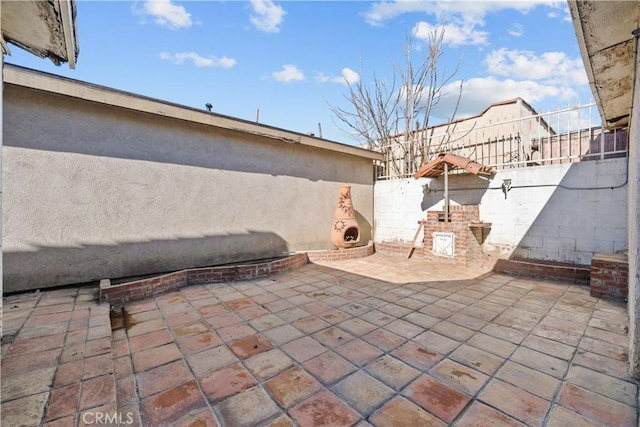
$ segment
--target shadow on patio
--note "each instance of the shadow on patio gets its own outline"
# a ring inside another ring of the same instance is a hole
[[[2,423],[8,425],[85,425],[89,424],[270,426],[349,425],[403,426],[424,425],[637,425],[637,383],[626,374],[627,317],[625,304],[591,297],[587,286],[523,279],[481,271],[377,254],[368,258],[307,265],[298,270],[265,279],[224,284],[190,286],[109,312],[109,306],[96,304],[97,288],[72,288],[6,297],[2,349]]]

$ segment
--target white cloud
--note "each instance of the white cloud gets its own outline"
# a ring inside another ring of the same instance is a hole
[[[213,67],[230,68],[237,64],[235,59],[224,56],[223,57],[209,56],[204,57],[194,52],[178,52],[173,54],[166,52],[161,52],[159,56],[162,59],[171,61],[176,64],[182,64],[186,61],[192,61],[196,67]]]
[[[493,103],[505,101],[519,97],[531,104],[538,103],[547,100],[554,100],[575,101],[579,96],[571,87],[543,84],[530,80],[499,79],[494,77],[485,78],[474,78],[463,82],[461,100],[456,119],[477,115]],[[459,91],[460,81],[449,83],[443,90],[443,96],[433,112],[433,116],[444,121],[449,119],[455,107]]]
[[[534,8],[542,5],[554,8],[561,8],[565,2],[554,0],[514,0],[508,1],[504,0],[484,1],[416,1],[396,0],[394,1],[384,1],[373,3],[368,11],[364,15],[366,22],[372,25],[380,25],[385,21],[406,13],[422,13],[434,16],[443,22],[450,20],[451,16],[456,16],[467,22],[481,22],[487,13],[503,10],[514,10],[525,13]]]
[[[295,81],[303,81],[305,78],[304,74],[294,65],[288,64],[282,66],[282,71],[273,72],[270,77],[280,82],[289,83]]]
[[[489,73],[509,77],[537,80],[543,81],[548,84],[583,85],[587,84],[588,80],[582,60],[569,58],[564,52],[546,52],[538,56],[534,52],[523,50],[510,50],[503,48],[489,53],[485,60]]]
[[[251,0],[251,5],[253,12],[250,18],[251,23],[255,25],[255,27],[264,32],[273,33],[280,31],[280,26],[282,23],[286,13],[282,7],[274,4],[272,0]]]
[[[340,84],[347,86],[348,85],[356,83],[360,80],[360,74],[349,68],[343,68],[340,76],[332,77],[320,72],[315,75],[315,80],[320,83],[324,83],[328,82]]]
[[[515,23],[511,25],[511,26],[508,30],[508,34],[514,37],[521,37],[524,33],[524,28],[521,24]]]
[[[149,0],[144,3],[143,9],[141,13],[152,16],[156,24],[172,29],[177,29],[190,27],[192,24],[191,14],[187,12],[183,6],[176,5],[170,0]]]
[[[464,25],[448,24],[441,26],[436,26],[426,22],[422,21],[417,23],[413,30],[416,38],[423,40],[428,40],[430,36],[434,31],[437,32],[444,29],[443,43],[454,46],[461,45],[482,45],[487,43],[488,32],[475,30],[472,25]]]

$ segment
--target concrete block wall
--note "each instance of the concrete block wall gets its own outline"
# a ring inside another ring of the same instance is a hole
[[[627,158],[619,158],[558,165],[553,165],[501,170],[489,181],[470,175],[453,175],[449,177],[451,204],[456,205],[480,204],[480,220],[493,223],[483,246],[484,251],[494,257],[539,260],[588,265],[595,253],[620,251],[627,248],[627,190],[626,186]],[[444,183],[442,177],[436,179],[418,180],[408,179],[376,182],[374,195],[375,223],[375,242],[410,242],[416,229],[415,218],[426,217],[427,210],[442,210]],[[511,179],[512,187],[505,195],[501,187],[503,179]]]

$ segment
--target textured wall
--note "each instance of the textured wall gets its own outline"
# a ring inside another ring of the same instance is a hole
[[[595,252],[613,252],[627,248],[627,189],[625,184],[627,159],[609,159],[570,164],[523,168],[500,171],[490,182],[471,175],[453,175],[449,178],[451,203],[462,205],[480,204],[480,219],[493,224],[483,248],[495,256],[556,261],[588,265]],[[426,217],[426,210],[442,209],[443,203],[443,177],[421,181],[412,179],[380,181],[375,184],[375,241],[411,241],[417,228],[417,220]],[[504,178],[512,179],[512,189],[505,195],[500,188]]]
[[[139,112],[6,84],[4,106],[3,188],[4,192],[4,288],[7,292],[151,273],[276,256],[291,251],[331,248],[330,230],[340,185],[351,184],[353,200],[360,224],[363,244],[370,240],[373,217],[372,160],[356,156]]]

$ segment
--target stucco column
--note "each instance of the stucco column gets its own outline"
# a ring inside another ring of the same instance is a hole
[[[636,378],[640,378],[640,199],[639,195],[640,189],[640,73],[638,55],[634,58],[636,71],[635,75],[633,103],[629,133],[629,157],[628,214],[628,245],[629,267],[629,296],[628,300],[629,322],[629,352],[630,374]]]

